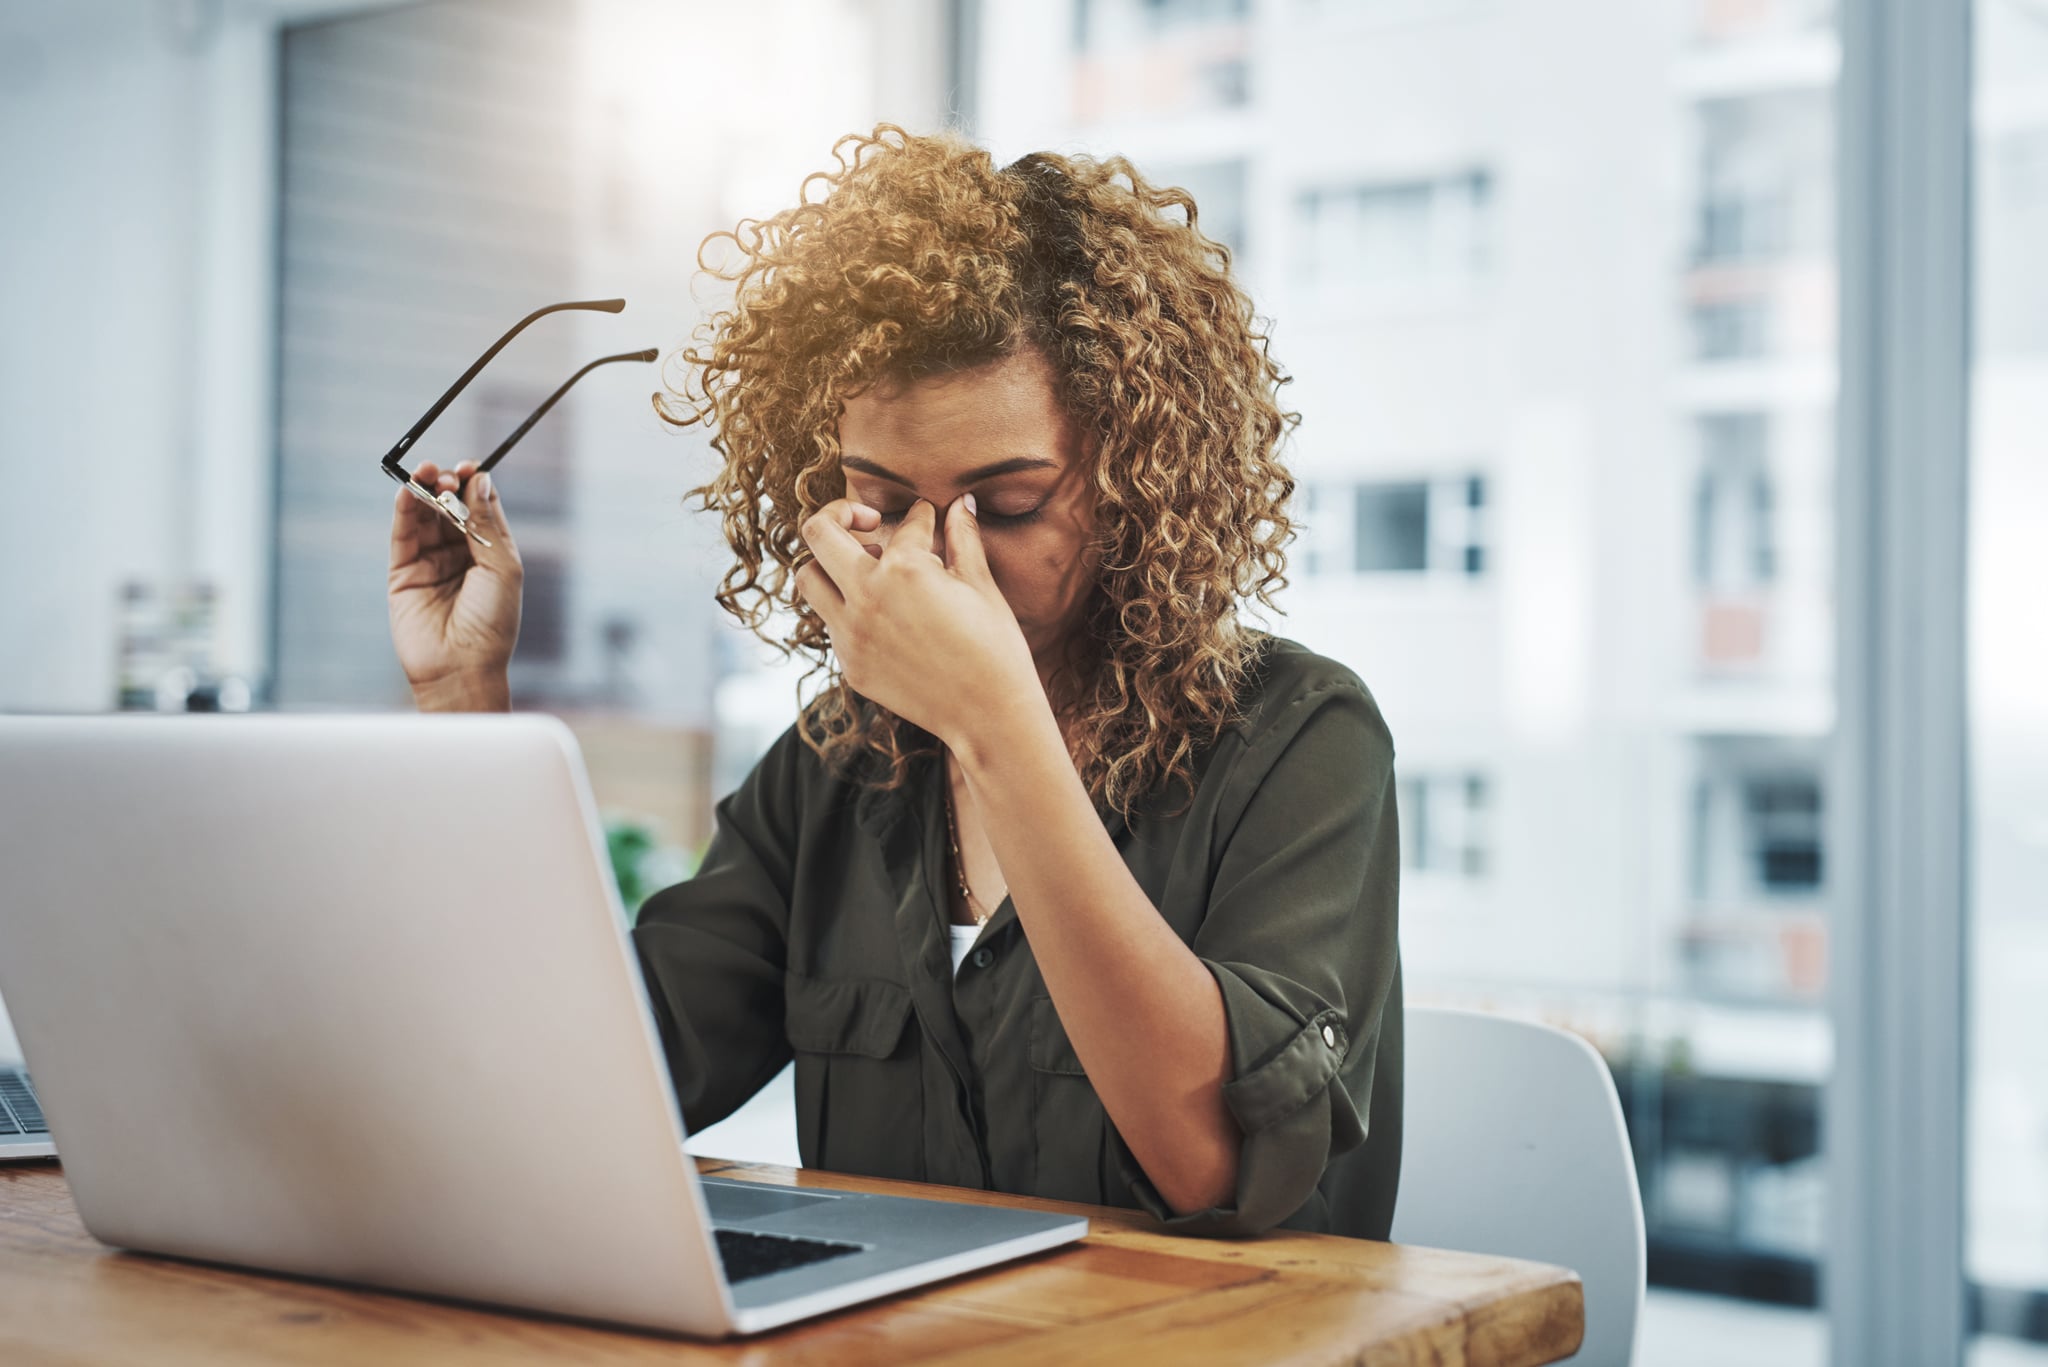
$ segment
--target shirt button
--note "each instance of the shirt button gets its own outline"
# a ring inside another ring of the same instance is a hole
[[[1322,1029],[1322,1038],[1327,1047],[1333,1049],[1337,1048],[1337,1036],[1333,1025],[1326,1023]]]
[[[989,948],[983,947],[975,950],[971,957],[971,961],[976,968],[987,968],[992,961],[994,955]]]

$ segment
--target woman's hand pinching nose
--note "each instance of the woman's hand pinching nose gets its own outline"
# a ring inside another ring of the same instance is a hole
[[[1038,697],[1037,677],[1027,641],[988,568],[970,496],[962,496],[948,510],[941,557],[936,508],[924,499],[912,504],[879,556],[853,536],[853,528],[880,515],[843,499],[820,510],[803,525],[803,539],[817,558],[800,569],[796,586],[824,622],[848,684],[860,694],[950,743],[1015,697]]]

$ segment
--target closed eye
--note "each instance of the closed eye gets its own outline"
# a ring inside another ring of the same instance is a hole
[[[1043,505],[1018,513],[1006,514],[988,510],[979,511],[979,519],[984,527],[1010,528],[1025,525],[1039,520],[1043,514]],[[905,507],[892,510],[878,510],[882,525],[893,525],[900,522],[909,510]]]

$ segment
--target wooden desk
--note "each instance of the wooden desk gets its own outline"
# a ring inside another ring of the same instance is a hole
[[[1544,1265],[1313,1235],[1284,1234],[1235,1243],[1168,1236],[1136,1212],[950,1191],[963,1199],[1085,1214],[1095,1223],[1086,1242],[748,1340],[707,1345],[108,1250],[83,1231],[59,1166],[46,1162],[0,1167],[0,1361],[12,1366],[110,1364],[632,1364],[713,1362],[839,1364],[1179,1363],[1540,1364],[1571,1354],[1582,1336],[1582,1296],[1576,1275]],[[933,1188],[700,1159],[700,1169],[723,1176],[915,1195]]]

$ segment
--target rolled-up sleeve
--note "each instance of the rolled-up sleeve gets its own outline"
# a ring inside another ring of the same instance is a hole
[[[1249,1235],[1280,1225],[1313,1200],[1330,1160],[1364,1141],[1382,1023],[1393,993],[1397,961],[1398,845],[1391,739],[1375,705],[1360,686],[1338,683],[1302,695],[1250,740],[1231,783],[1232,800],[1219,814],[1219,836],[1208,910],[1191,944],[1222,990],[1232,1069],[1222,1093],[1243,1134],[1234,1197],[1229,1204],[1180,1215],[1171,1211],[1119,1138],[1117,1158],[1139,1204],[1180,1233]]]
[[[715,834],[694,877],[649,896],[637,916],[633,938],[685,1124],[693,1132],[722,1120],[755,1093],[792,1058],[784,1026],[784,986],[789,908],[795,870],[797,775],[801,742],[793,728],[775,743],[738,789],[717,804]]]

